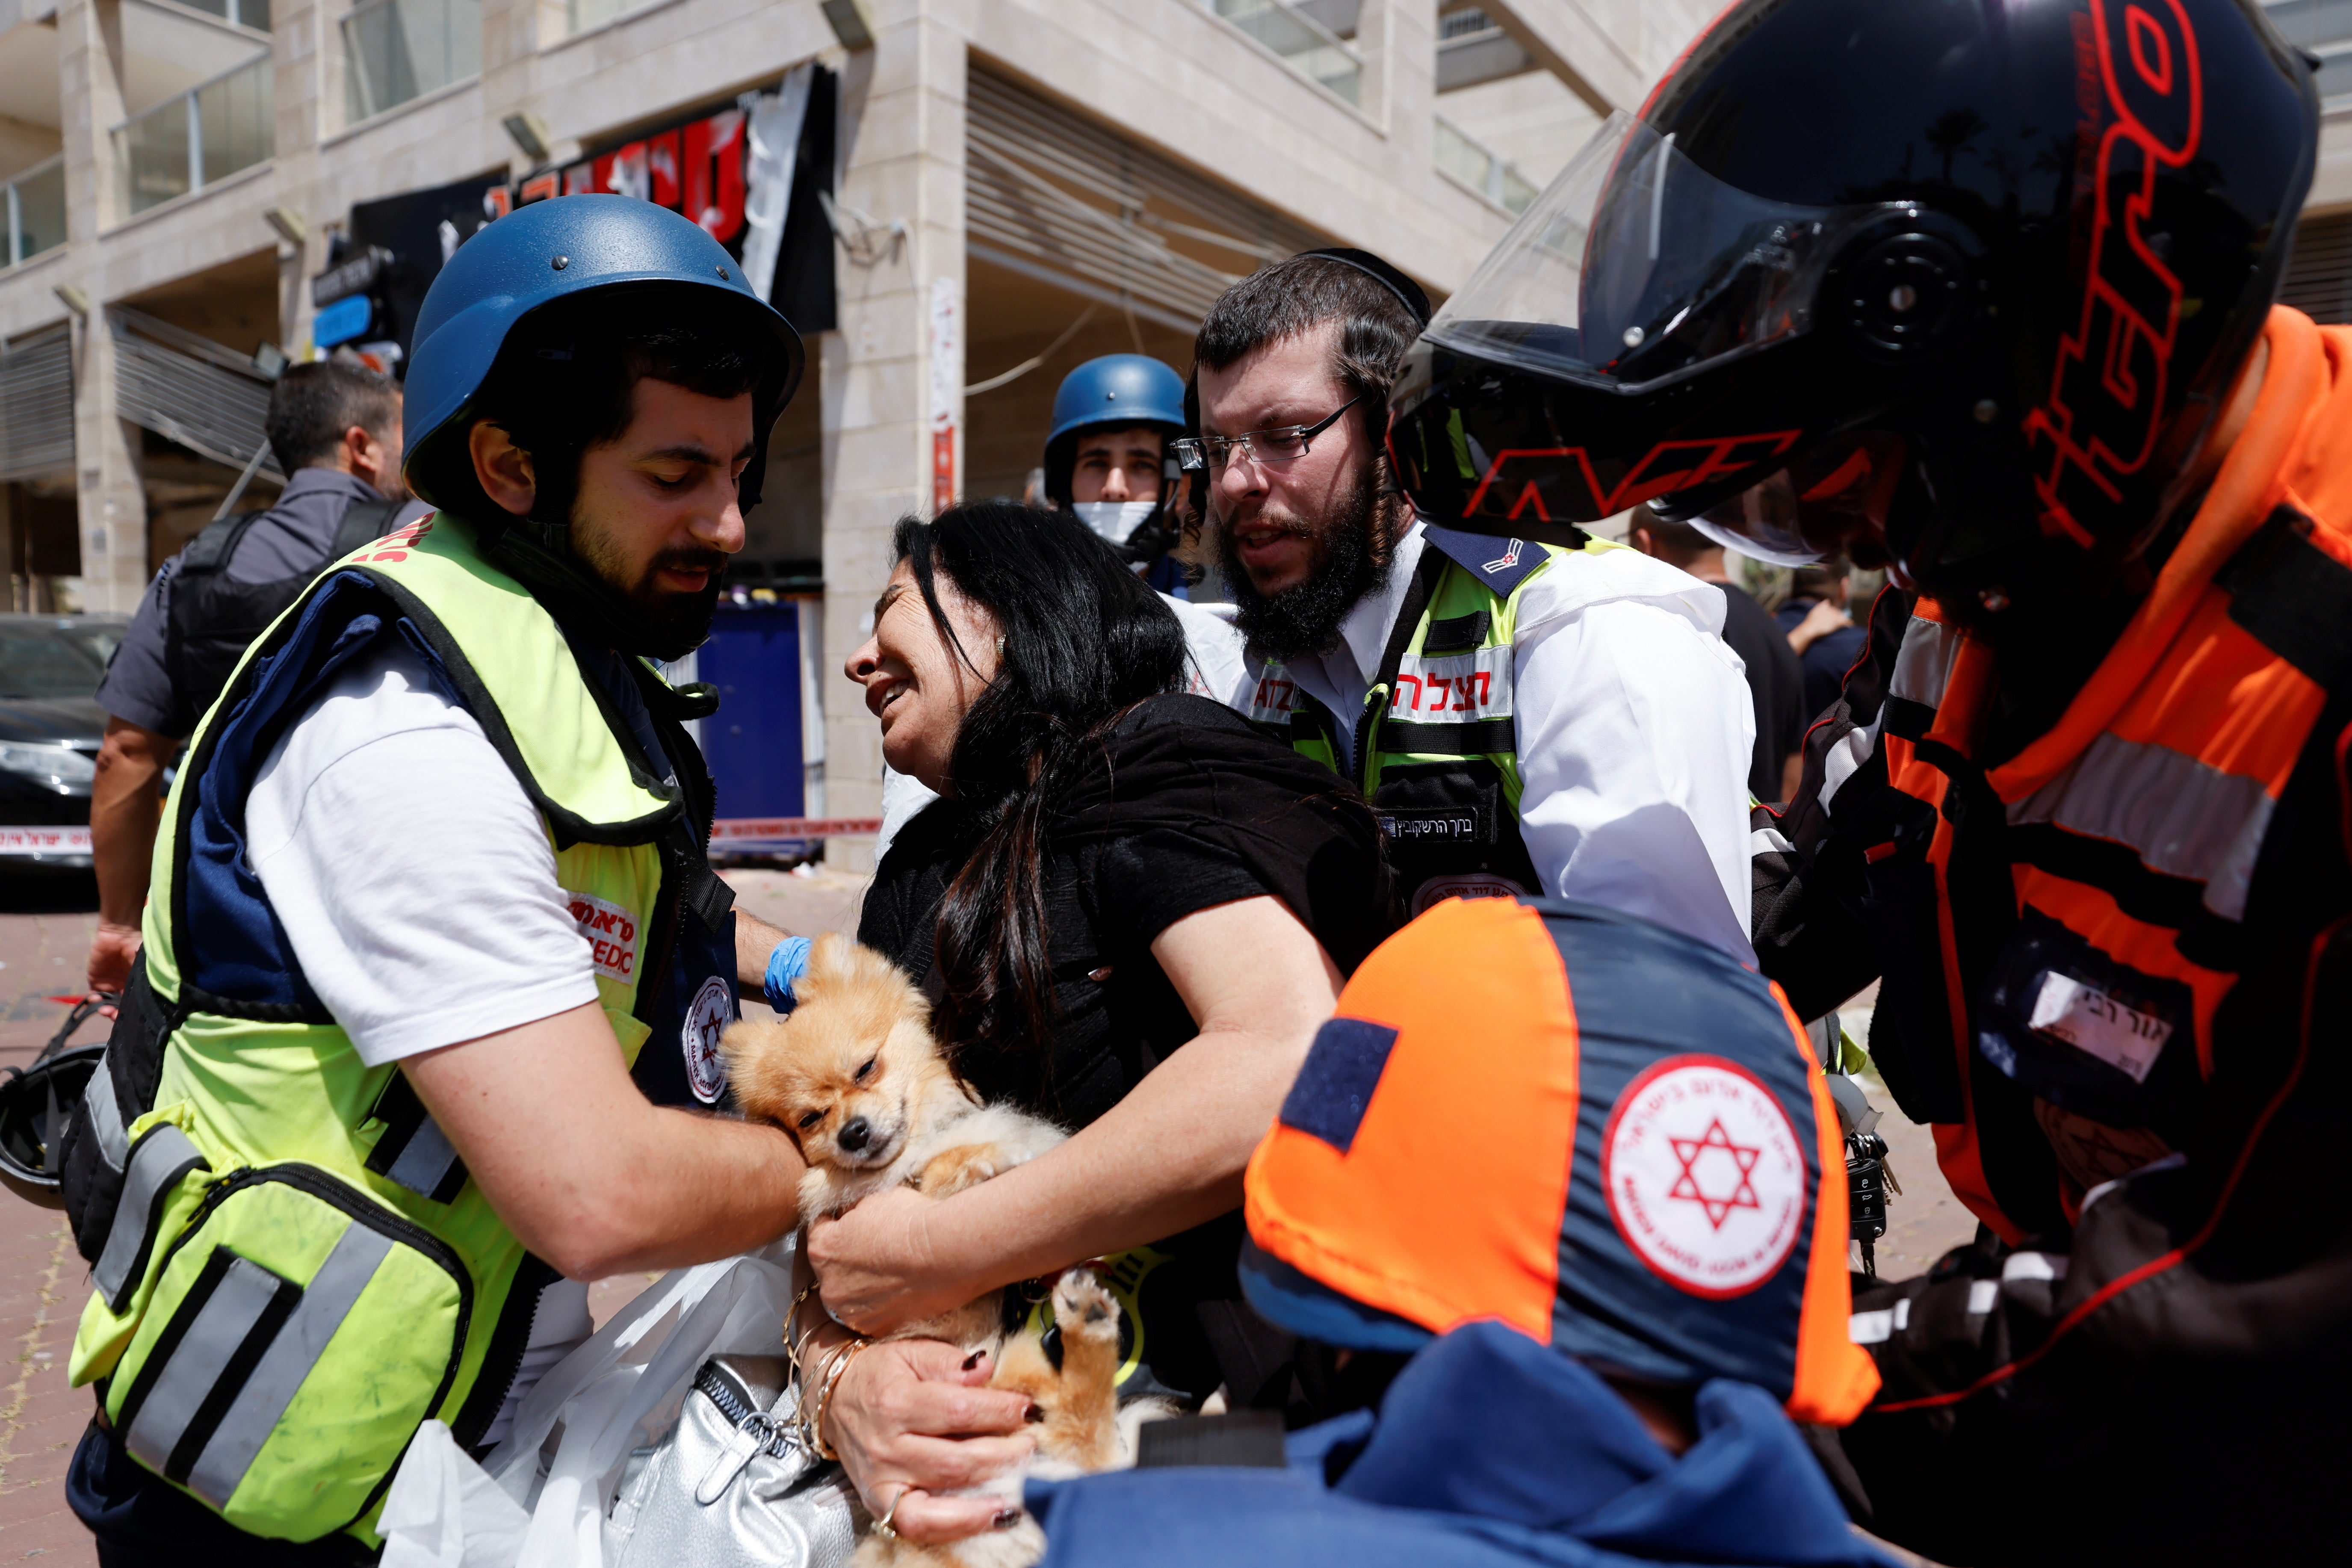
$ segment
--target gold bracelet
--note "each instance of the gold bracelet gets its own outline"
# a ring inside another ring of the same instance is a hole
[[[817,1409],[812,1429],[814,1449],[824,1460],[838,1459],[838,1454],[826,1444],[822,1434],[822,1424],[835,1393],[856,1356],[875,1342],[862,1338],[849,1345],[828,1379]]]
[[[813,1376],[805,1376],[800,1381],[794,1415],[804,1447],[816,1452],[817,1437],[814,1415],[830,1377],[838,1372],[849,1346],[858,1342],[852,1338],[829,1351],[820,1349],[816,1354]]]
[[[807,1339],[807,1333],[796,1331],[798,1313],[811,1295],[819,1289],[819,1282],[814,1280],[797,1294],[784,1317],[782,1336],[789,1361],[796,1380],[802,1371],[802,1346]]]
[[[863,1339],[854,1338],[835,1348],[820,1372],[818,1389],[803,1412],[805,1434],[810,1449],[827,1458],[834,1457],[823,1440],[820,1423],[824,1411],[828,1408],[834,1389],[845,1372],[851,1354],[864,1343]]]

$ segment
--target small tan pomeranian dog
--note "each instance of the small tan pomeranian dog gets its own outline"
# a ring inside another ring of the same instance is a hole
[[[809,1167],[798,1194],[803,1222],[844,1212],[870,1194],[902,1184],[940,1199],[1011,1169],[1066,1140],[1062,1129],[1006,1106],[982,1106],[941,1058],[928,1026],[929,1004],[889,959],[841,935],[826,935],[814,942],[806,970],[794,984],[796,1009],[780,1022],[737,1022],[721,1039],[734,1091],[745,1115],[773,1121],[793,1138]],[[1119,1360],[1119,1306],[1090,1268],[1066,1270],[1053,1288],[1055,1330],[1003,1334],[1004,1291],[994,1291],[938,1318],[903,1326],[886,1339],[940,1339],[996,1358],[991,1386],[1025,1393],[1032,1402],[1037,1457],[1027,1474],[1064,1476],[1132,1463],[1134,1421],[1121,1422],[1115,1387]],[[939,1564],[961,1568],[1024,1568],[1044,1554],[1043,1532],[1024,1511],[1017,1527],[933,1548],[869,1533],[854,1562],[860,1568]],[[1018,1505],[1022,1476],[1012,1476],[984,1489]],[[1138,1419],[1166,1413],[1133,1411]]]

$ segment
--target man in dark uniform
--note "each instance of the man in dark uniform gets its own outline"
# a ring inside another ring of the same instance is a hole
[[[140,942],[140,917],[160,815],[162,773],[217,695],[242,649],[330,560],[424,513],[425,504],[409,499],[400,473],[403,449],[401,390],[386,377],[362,367],[329,361],[290,366],[273,389],[265,432],[288,484],[272,508],[217,521],[159,570],[136,611],[96,697],[110,716],[92,793],[91,827],[101,910],[87,967],[89,990],[120,993]]]
[[[1839,699],[1846,672],[1853,667],[1867,642],[1866,629],[1856,624],[1851,610],[1851,564],[1840,556],[1816,565],[1794,569],[1790,596],[1773,615],[1799,658],[1803,671],[1803,709],[1808,725]]]

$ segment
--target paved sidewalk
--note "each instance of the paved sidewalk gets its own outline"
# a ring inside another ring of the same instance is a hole
[[[62,1484],[68,1460],[89,1417],[89,1394],[67,1387],[65,1367],[77,1319],[88,1289],[88,1267],[74,1248],[61,1216],[0,1192],[0,1563],[37,1558],[46,1567],[95,1568],[96,1555],[89,1536],[63,1503]],[[88,876],[26,876],[0,870],[0,1066],[28,1064],[62,1022],[69,1007],[44,998],[79,991],[95,917],[95,889]],[[103,1040],[108,1025],[93,1018],[76,1039]]]

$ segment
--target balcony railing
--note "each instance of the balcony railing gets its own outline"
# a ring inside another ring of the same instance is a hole
[[[274,154],[274,101],[271,56],[265,55],[149,110],[112,132],[126,217],[218,182]]]
[[[2352,92],[2352,6],[2344,0],[2262,0],[2264,13],[2287,43],[2308,52],[2316,60],[2315,76],[2318,93],[2325,100],[2336,100]]]
[[[450,84],[480,74],[482,33],[480,0],[364,0],[341,20],[347,63],[346,116],[355,122]]]
[[[180,5],[223,19],[232,24],[265,32],[271,30],[271,0],[176,0]]]
[[[64,164],[61,154],[18,174],[0,187],[0,265],[12,266],[62,245],[67,238]]]
[[[1208,8],[1283,58],[1295,68],[1350,104],[1360,105],[1362,63],[1353,47],[1297,5],[1282,0],[1202,0]]]
[[[1441,117],[1434,117],[1434,160],[1439,170],[1475,190],[1515,216],[1523,213],[1539,193],[1538,187],[1523,176],[1515,166]]]

